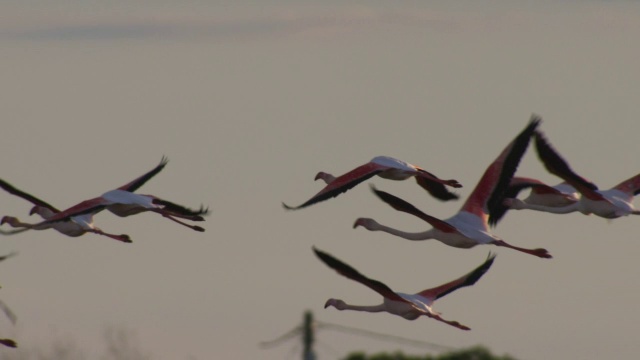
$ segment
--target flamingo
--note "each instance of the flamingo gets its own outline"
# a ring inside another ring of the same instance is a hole
[[[547,204],[527,203],[517,199],[505,199],[504,205],[512,209],[528,209],[559,214],[564,214],[578,211],[586,215],[594,214],[603,218],[612,219],[629,215],[640,215],[640,211],[635,208],[632,203],[634,196],[640,193],[640,173],[607,190],[601,190],[593,183],[574,172],[569,165],[551,145],[541,132],[536,131],[534,136],[536,148],[539,157],[548,171],[561,178],[568,184],[577,190],[582,195],[578,201],[561,207],[554,207]]]
[[[521,177],[514,177],[505,193],[504,198],[503,206],[497,206],[491,213],[489,217],[489,224],[495,226],[504,215],[509,208],[507,205],[521,202],[533,205],[539,205],[551,207],[562,207],[573,204],[579,201],[580,195],[575,188],[565,182],[552,186],[548,185],[537,179]],[[527,188],[531,189],[529,196],[521,200],[517,199],[519,192]]]
[[[325,304],[325,308],[332,306],[339,310],[350,310],[370,312],[387,312],[391,314],[400,316],[408,320],[414,320],[423,315],[445,323],[463,330],[470,330],[470,328],[457,322],[443,319],[440,314],[432,310],[433,303],[438,299],[460,288],[473,285],[487,272],[494,262],[495,256],[490,253],[486,261],[471,272],[457,279],[436,287],[424,290],[414,294],[408,294],[395,292],[383,283],[366,277],[352,267],[335,258],[329,254],[314,248],[313,249],[317,257],[328,266],[347,278],[354,280],[368,287],[384,297],[383,304],[371,306],[360,306],[347,304],[342,300],[330,298]]]
[[[433,228],[425,232],[413,233],[406,232],[382,225],[370,218],[360,218],[355,221],[353,228],[361,226],[370,231],[383,231],[412,241],[434,239],[438,240],[447,245],[460,248],[470,248],[480,244],[490,244],[509,248],[543,258],[552,258],[546,249],[527,249],[511,245],[489,231],[488,215],[503,201],[503,196],[536,128],[542,120],[534,115],[526,128],[510,143],[487,169],[459,212],[452,217],[444,221],[424,213],[405,201],[385,192],[377,190],[372,186],[374,193],[382,200],[396,209],[416,216],[429,223]]]
[[[291,210],[303,208],[339,195],[354,187],[358,184],[376,175],[386,179],[395,180],[403,180],[414,177],[419,185],[436,198],[444,201],[458,199],[457,195],[448,191],[444,185],[456,188],[463,187],[455,180],[443,180],[421,168],[398,159],[386,156],[376,156],[369,162],[354,169],[342,175],[337,177],[325,172],[319,172],[316,176],[314,180],[322,179],[327,185],[323,189],[310,199],[301,205],[293,207],[283,203],[284,208]]]
[[[46,222],[35,224],[23,223],[18,218],[10,216],[4,216],[0,221],[0,225],[7,223],[12,227],[21,228],[10,231],[2,231],[1,233],[5,235],[11,235],[31,229],[36,230],[43,230],[52,228],[63,234],[72,237],[77,237],[89,232],[105,236],[127,243],[131,242],[130,237],[125,234],[117,235],[104,232],[93,224],[93,219],[91,214],[84,214],[75,216],[56,222]],[[35,205],[30,211],[30,215],[35,213],[41,216],[43,219],[48,220],[60,212],[57,208],[34,196],[18,189],[0,178],[0,185],[5,191],[29,201]]]

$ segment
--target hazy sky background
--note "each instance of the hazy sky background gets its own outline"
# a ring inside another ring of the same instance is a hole
[[[154,359],[297,358],[296,341],[265,351],[257,346],[301,324],[303,311],[311,309],[319,320],[457,347],[481,344],[522,359],[573,359],[636,358],[640,352],[637,332],[640,316],[638,218],[604,219],[579,214],[557,215],[521,211],[509,213],[494,232],[516,246],[547,248],[555,258],[548,261],[503,248],[480,246],[466,251],[432,241],[411,242],[386,234],[350,229],[356,217],[372,217],[384,224],[410,231],[427,230],[428,224],[381,203],[364,184],[337,198],[300,211],[286,212],[280,203],[300,204],[323,187],[312,179],[320,169],[338,175],[379,155],[393,156],[426,168],[440,177],[460,180],[464,200],[485,169],[535,112],[544,118],[543,131],[576,170],[606,189],[638,173],[640,3],[632,1],[457,2],[439,1],[255,1],[240,5],[232,1],[65,1],[3,1],[0,5],[0,107],[2,115],[0,138],[1,178],[63,209],[121,185],[154,167],[165,154],[171,159],[166,169],[139,191],[194,207],[202,203],[211,207],[204,234],[195,232],[150,213],[122,219],[105,212],[95,217],[96,225],[109,232],[130,234],[134,244],[124,244],[94,234],[71,239],[53,231],[34,231],[3,238],[2,252],[19,251],[19,256],[0,264],[0,296],[20,317],[16,328],[0,318],[0,335],[15,338],[23,349],[42,347],[55,339],[70,338],[89,353],[101,353],[104,328],[111,325],[132,329]],[[381,298],[372,291],[333,272],[312,255],[313,244],[399,291],[415,292],[461,276],[482,262],[490,250],[499,253],[493,268],[474,286],[456,292],[436,302],[435,310],[472,328],[468,333],[425,318],[410,322],[392,315],[345,312],[321,308],[329,296],[357,304],[377,304]],[[355,350],[421,353],[421,349],[323,330],[317,333],[319,359],[335,359]],[[446,219],[463,203],[441,203],[425,194],[413,181],[395,182],[375,178],[370,183],[408,200],[427,213]],[[28,202],[2,192],[0,213],[34,222]],[[527,153],[518,173],[554,184],[560,180],[546,173],[532,151]]]

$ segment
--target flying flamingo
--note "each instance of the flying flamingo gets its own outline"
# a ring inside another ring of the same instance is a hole
[[[52,222],[43,222],[36,224],[23,223],[18,218],[10,216],[4,216],[0,221],[0,225],[7,223],[13,227],[20,228],[12,231],[2,231],[1,233],[5,235],[10,235],[25,231],[29,229],[38,230],[43,230],[52,228],[63,234],[72,237],[77,237],[89,232],[109,237],[124,242],[130,243],[131,241],[129,236],[125,234],[119,235],[104,232],[93,224],[92,214],[81,214],[81,215],[70,217],[62,221]],[[35,205],[30,211],[30,215],[36,213],[46,220],[50,219],[61,211],[51,205],[30,194],[21,191],[0,178],[0,187],[12,194],[27,200]]]
[[[640,193],[640,173],[622,182],[608,190],[599,190],[597,186],[574,172],[569,165],[550,144],[541,132],[535,132],[535,144],[538,155],[547,170],[551,173],[561,178],[581,194],[579,201],[562,207],[554,207],[544,204],[537,204],[527,203],[517,199],[505,199],[504,204],[512,209],[528,209],[560,214],[564,214],[578,211],[585,215],[594,214],[603,218],[612,219],[629,215],[640,215],[640,211],[635,209],[632,203],[634,196]]]
[[[315,254],[328,266],[347,278],[354,280],[368,287],[384,297],[383,303],[379,305],[367,306],[350,305],[341,300],[331,298],[325,303],[325,308],[332,306],[339,310],[350,310],[370,312],[386,312],[397,315],[409,320],[414,320],[423,315],[445,323],[463,330],[470,330],[470,328],[455,321],[449,321],[442,318],[439,313],[433,311],[431,307],[436,300],[460,288],[473,285],[490,269],[496,256],[490,253],[486,261],[481,265],[466,275],[442,285],[413,294],[395,292],[383,283],[366,277],[355,269],[330,255],[314,248]]]
[[[320,172],[316,175],[315,180],[321,179],[327,184],[320,192],[304,203],[298,206],[293,207],[283,203],[284,208],[291,210],[303,208],[339,195],[354,187],[358,184],[376,175],[386,179],[395,180],[404,180],[414,176],[418,184],[436,198],[445,201],[459,198],[457,195],[448,191],[444,185],[456,188],[463,187],[455,180],[443,180],[419,167],[391,157],[385,156],[377,156],[369,162],[354,169],[338,177],[325,172]]]
[[[504,195],[505,199],[502,206],[498,206],[490,213],[489,220],[490,225],[495,226],[504,215],[509,208],[507,205],[511,205],[520,202],[536,206],[539,205],[551,207],[564,207],[575,203],[579,201],[580,195],[575,188],[565,182],[552,186],[548,185],[537,179],[521,177],[513,177],[508,188]],[[518,194],[528,188],[531,190],[529,196],[521,200],[517,198]]]
[[[390,194],[371,187],[377,196],[397,210],[409,213],[422,219],[430,224],[434,228],[424,232],[414,233],[406,232],[382,225],[369,218],[360,218],[355,221],[354,228],[361,226],[371,231],[383,231],[412,241],[432,239],[438,240],[447,245],[460,248],[470,248],[480,244],[490,244],[506,247],[543,258],[552,258],[546,249],[526,249],[511,245],[489,231],[489,215],[497,205],[502,203],[503,195],[507,188],[526,149],[535,129],[542,119],[534,115],[526,128],[510,143],[487,169],[459,212],[452,217],[444,221],[426,214],[407,202]]]

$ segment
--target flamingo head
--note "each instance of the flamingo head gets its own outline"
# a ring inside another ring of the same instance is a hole
[[[353,227],[354,229],[358,227],[359,226],[361,226],[367,229],[367,230],[374,231],[378,229],[379,225],[375,220],[368,218],[358,218],[354,223]]]
[[[327,185],[335,180],[335,178],[333,175],[320,171],[322,172],[318,172],[314,179],[314,181],[317,181],[319,179],[323,180]]]
[[[9,216],[4,216],[0,221],[0,225],[7,223],[10,225],[14,226],[15,224],[18,220],[17,218]]]
[[[337,299],[329,298],[331,299],[328,299],[324,306],[324,308],[326,308],[332,306],[339,310],[345,310],[347,307],[346,303],[344,301]]]

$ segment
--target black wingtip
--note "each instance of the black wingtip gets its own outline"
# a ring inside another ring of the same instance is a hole
[[[1,344],[8,347],[13,348],[17,348],[18,346],[16,342],[14,340],[10,339],[0,339],[0,344]]]
[[[284,209],[289,210],[296,210],[300,207],[295,207],[287,205],[286,203],[282,202],[282,205]]]

